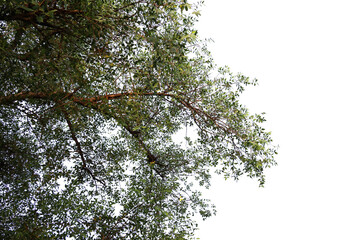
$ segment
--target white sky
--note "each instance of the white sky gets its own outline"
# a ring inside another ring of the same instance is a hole
[[[288,0],[205,0],[206,6],[202,8],[202,16],[197,27],[201,36],[214,38],[215,42],[210,47],[216,62],[220,65],[229,65],[234,72],[240,72],[252,78],[258,78],[260,85],[246,90],[242,100],[253,113],[267,112],[266,128],[273,133],[273,138],[280,147],[277,159],[279,165],[267,171],[267,181],[264,188],[258,188],[258,183],[243,177],[237,184],[217,178],[210,191],[205,194],[217,205],[218,215],[200,224],[199,238],[206,240],[235,240],[239,239],[250,240],[304,240],[333,239],[360,240],[360,167],[359,144],[360,130],[359,125],[360,81],[360,2],[347,0],[304,0],[300,1]]]

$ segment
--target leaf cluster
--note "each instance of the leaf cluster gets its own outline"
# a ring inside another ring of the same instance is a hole
[[[247,85],[257,85],[242,74],[233,74],[227,67],[219,68],[214,64],[205,42],[199,39],[194,25],[199,15],[198,4],[191,5],[185,0],[63,0],[2,1],[0,5],[0,171],[1,212],[0,235],[2,239],[63,239],[71,237],[78,239],[192,239],[196,224],[191,218],[198,213],[205,219],[215,213],[213,206],[202,196],[194,182],[209,188],[212,168],[225,176],[238,179],[243,173],[264,183],[264,169],[275,164],[274,157],[275,152],[270,135],[260,124],[265,120],[263,115],[252,115],[239,102],[239,96]],[[194,137],[182,136],[184,129],[194,131]]]

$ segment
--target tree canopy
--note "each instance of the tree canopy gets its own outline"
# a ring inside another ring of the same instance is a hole
[[[240,104],[239,97],[246,85],[256,85],[256,81],[239,74],[234,74],[226,67],[219,68],[214,64],[205,42],[199,39],[194,25],[199,15],[198,5],[181,0],[51,0],[0,1],[0,175],[1,208],[0,235],[2,239],[190,239],[196,227],[193,217],[197,213],[206,219],[215,211],[209,202],[201,197],[200,186],[209,187],[212,170],[237,180],[242,174],[259,179],[260,186],[264,184],[264,169],[275,164],[276,149],[271,144],[271,137],[260,124],[265,120],[263,115],[251,115],[245,106]]]

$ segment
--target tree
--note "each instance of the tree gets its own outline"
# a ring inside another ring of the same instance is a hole
[[[239,102],[239,96],[246,85],[257,85],[242,74],[232,74],[228,68],[217,68],[206,48],[206,42],[200,40],[193,25],[199,16],[198,5],[191,5],[185,0],[42,0],[4,1],[0,4],[0,52],[0,139],[1,239],[63,239],[71,237],[75,239],[190,239],[196,226],[191,217],[198,212],[206,219],[215,211],[208,201],[202,198],[197,185],[209,187],[212,169],[227,177],[238,179],[243,173],[264,183],[264,169],[275,164],[274,157],[276,150],[271,144],[270,134],[261,127],[264,115],[252,115]],[[187,130],[195,133],[187,136]]]

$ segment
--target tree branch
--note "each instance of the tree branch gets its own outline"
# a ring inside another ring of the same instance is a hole
[[[141,138],[140,134],[134,131],[132,131],[130,127],[126,126],[124,126],[125,129],[136,139],[137,139],[141,148],[145,150],[147,157],[148,164],[155,164],[161,167],[164,167],[164,165],[159,162],[157,157],[149,150]],[[163,173],[161,173],[158,169],[154,168],[153,168],[156,173],[163,179],[165,179],[165,177]]]
[[[65,118],[65,119],[70,130],[71,136],[75,143],[77,148],[77,152],[78,152],[82,161],[82,166],[85,171],[96,181],[100,182],[101,183],[105,186],[106,185],[104,181],[100,179],[97,178],[93,173],[87,166],[85,157],[81,147],[80,143],[77,138],[73,127],[68,114],[63,108],[62,110],[64,114]]]
[[[43,99],[54,100],[58,97],[64,97],[63,100],[67,98],[71,98],[73,102],[80,103],[82,106],[86,103],[92,103],[107,99],[108,100],[118,99],[127,96],[174,96],[173,94],[169,94],[167,91],[159,92],[148,92],[143,93],[137,92],[125,92],[113,94],[103,95],[87,98],[73,96],[74,92],[70,93],[62,91],[56,91],[48,93],[44,92],[36,92],[25,91],[18,93],[0,97],[0,105],[7,104],[11,103],[15,101],[19,101],[29,99]]]
[[[211,122],[219,129],[232,134],[238,135],[240,134],[225,123],[201,109],[194,104],[185,100],[182,96],[179,96],[167,90],[160,92],[141,92],[131,91],[112,94],[101,95],[93,97],[79,97],[74,95],[78,89],[75,89],[75,91],[71,93],[61,91],[57,91],[49,93],[39,92],[22,92],[13,95],[0,97],[0,105],[19,100],[34,99],[45,99],[57,101],[60,97],[61,101],[69,100],[84,107],[91,108],[99,112],[99,102],[104,101],[120,99],[120,98],[132,96],[152,96],[169,97],[180,104],[191,112],[192,117],[198,126],[202,131],[207,131],[201,126],[200,122]],[[154,163],[161,167],[166,167],[161,164],[148,148],[141,138],[139,131],[135,131],[129,126],[123,125],[123,127],[138,141],[141,148],[146,152],[148,163]],[[86,166],[86,162],[81,150],[80,144],[77,140],[68,117],[65,118],[72,133],[72,137],[76,144],[85,169],[95,178],[90,170]],[[158,169],[154,168],[154,169],[161,178],[165,178],[163,174]],[[104,113],[111,117],[115,117],[110,113]]]
[[[45,99],[54,100],[59,97],[62,97],[62,100],[70,99],[74,102],[86,107],[93,104],[103,100],[113,100],[122,98],[128,96],[165,96],[170,97],[174,99],[180,103],[186,108],[190,110],[193,114],[197,115],[205,121],[210,121],[214,123],[218,128],[230,133],[237,135],[237,132],[225,123],[215,118],[204,111],[198,108],[192,104],[186,101],[181,97],[175,94],[171,93],[167,90],[160,92],[137,92],[133,91],[102,95],[94,97],[87,98],[74,96],[74,94],[78,89],[73,92],[69,93],[61,91],[57,91],[49,93],[39,92],[20,92],[20,93],[7,96],[0,97],[0,105],[10,103],[16,101],[28,99]]]

